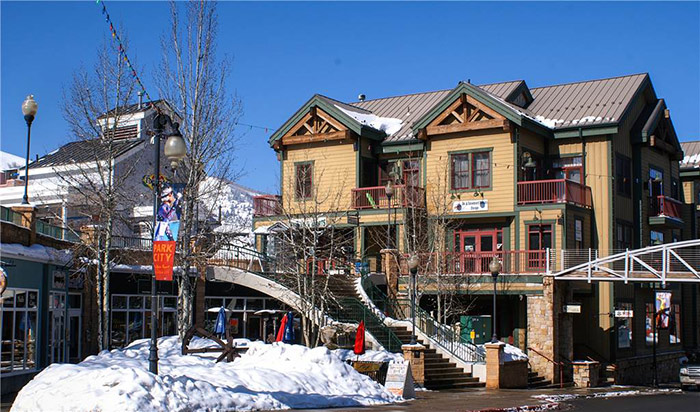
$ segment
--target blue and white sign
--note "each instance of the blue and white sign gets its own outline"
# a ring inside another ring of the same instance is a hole
[[[453,201],[453,212],[463,212],[488,211],[488,200],[481,200],[477,200]]]

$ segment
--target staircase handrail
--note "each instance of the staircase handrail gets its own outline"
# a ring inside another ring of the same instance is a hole
[[[564,388],[563,372],[564,362],[561,361],[557,362],[533,348],[532,347],[528,347],[527,349],[537,354],[549,362],[557,366],[559,372],[560,382],[560,388]]]
[[[416,306],[416,312],[417,320],[416,327],[433,340],[436,345],[448,352],[453,356],[464,362],[485,362],[485,355],[481,352],[477,346],[470,342],[465,342],[450,328],[438,322],[429,315],[430,314],[418,306]],[[398,300],[390,298],[375,286],[369,277],[363,277],[361,284],[371,301],[378,307],[388,312],[391,317],[395,316],[402,313]]]
[[[342,297],[337,299],[339,305],[336,309],[336,313],[332,313],[331,317],[340,322],[350,322],[357,323],[364,321],[365,327],[384,348],[385,350],[395,353],[401,352],[402,342],[390,328],[385,325],[381,319],[364,304],[356,298],[350,297]]]

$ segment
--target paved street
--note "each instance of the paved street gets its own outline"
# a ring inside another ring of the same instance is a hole
[[[700,410],[700,391],[666,394],[596,399],[580,399],[564,403],[570,406],[569,410],[579,412],[596,412],[603,411],[626,412],[653,411],[696,412]]]

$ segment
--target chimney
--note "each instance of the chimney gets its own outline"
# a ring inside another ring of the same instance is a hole
[[[138,99],[138,109],[140,109],[142,108],[143,98],[143,91],[139,91],[138,93],[137,91]]]
[[[359,94],[358,99],[360,102],[364,102],[366,98],[365,94]]]

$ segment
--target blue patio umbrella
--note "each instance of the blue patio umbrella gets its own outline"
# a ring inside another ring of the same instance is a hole
[[[214,329],[214,333],[220,336],[220,337],[224,335],[226,331],[226,312],[224,307],[222,306],[219,311],[217,317]]]
[[[293,314],[290,310],[287,315],[287,320],[284,333],[283,340],[284,343],[290,344],[294,343],[295,337],[294,329]]]

